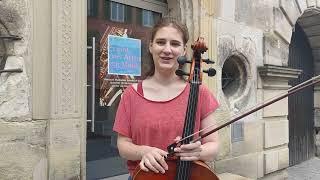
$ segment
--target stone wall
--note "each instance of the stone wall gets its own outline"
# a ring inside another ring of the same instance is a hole
[[[81,3],[74,0],[59,0],[55,1],[47,0],[0,0],[0,32],[2,36],[8,33],[22,37],[22,40],[12,41],[5,40],[5,45],[2,44],[0,53],[6,52],[9,56],[5,65],[5,69],[21,68],[23,73],[2,73],[0,79],[0,179],[85,179],[85,144],[86,121],[84,120],[86,103],[85,99],[86,65],[85,57],[86,51],[86,31],[85,0]]]
[[[46,173],[47,162],[46,151],[46,136],[47,120],[36,120],[32,119],[31,85],[32,81],[32,51],[31,47],[32,43],[32,13],[31,9],[32,3],[27,0],[0,0],[0,17],[1,35],[16,35],[22,37],[22,40],[4,40],[6,52],[8,56],[4,69],[11,69],[20,68],[24,71],[21,73],[2,73],[0,76],[0,175],[1,179],[46,179]]]
[[[217,78],[222,79],[221,70],[226,59],[232,55],[236,54],[240,54],[248,61],[247,65],[248,81],[251,81],[252,86],[247,85],[251,96],[226,97],[221,90],[221,82],[217,82],[217,92],[221,108],[216,112],[219,122],[221,117],[225,119],[237,113],[242,110],[250,108],[253,105],[261,103],[280,93],[285,92],[289,88],[288,83],[289,80],[295,78],[299,75],[299,71],[287,68],[288,64],[289,48],[293,28],[297,20],[307,8],[314,8],[320,5],[318,1],[295,0],[270,0],[262,1],[248,0],[244,1],[230,0],[217,0],[217,13],[215,17],[215,23],[217,31]],[[233,127],[227,128],[219,132],[221,143],[221,149],[215,165],[217,172],[229,172],[256,179],[259,178],[278,178],[276,179],[286,178],[285,168],[289,166],[289,153],[288,144],[289,140],[288,123],[288,100],[284,99],[246,118],[243,122],[242,129],[243,135],[242,140],[233,142],[232,137]],[[237,109],[236,105],[238,100],[241,105]],[[317,112],[318,107],[315,100],[315,108]],[[316,99],[318,92],[316,89],[315,96]],[[315,119],[317,119],[317,113],[315,114]]]

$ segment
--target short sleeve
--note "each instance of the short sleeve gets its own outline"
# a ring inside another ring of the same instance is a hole
[[[118,133],[127,137],[131,137],[131,133],[130,116],[130,95],[129,88],[127,88],[122,95],[118,108],[116,114],[113,130],[114,131]]]
[[[209,90],[206,86],[202,85],[200,87],[200,105],[201,107],[200,112],[201,112],[200,116],[201,120],[205,118],[217,109],[219,106],[218,102],[214,96]]]

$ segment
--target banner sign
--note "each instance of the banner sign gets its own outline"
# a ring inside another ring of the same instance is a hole
[[[141,76],[141,40],[137,39],[121,37],[120,36],[108,35],[108,74],[120,75]]]

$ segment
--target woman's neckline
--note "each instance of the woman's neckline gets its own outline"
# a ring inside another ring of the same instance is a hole
[[[190,87],[188,82],[187,84],[186,82],[186,84],[182,91],[176,96],[167,100],[155,100],[149,99],[142,95],[138,92],[137,91],[133,86],[132,84],[130,87],[138,96],[139,96],[145,100],[151,102],[160,103],[164,103],[172,101],[176,99],[181,96],[184,92],[186,92],[189,87]]]

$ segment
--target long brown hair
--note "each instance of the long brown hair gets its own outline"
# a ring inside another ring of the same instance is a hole
[[[189,39],[189,35],[187,27],[174,17],[163,17],[155,24],[151,32],[151,37],[150,42],[152,42],[154,40],[155,36],[159,29],[170,26],[176,29],[182,33],[183,45],[186,45]],[[155,71],[155,68],[151,53],[149,52],[150,67],[144,76],[144,79],[150,76],[153,76]]]

